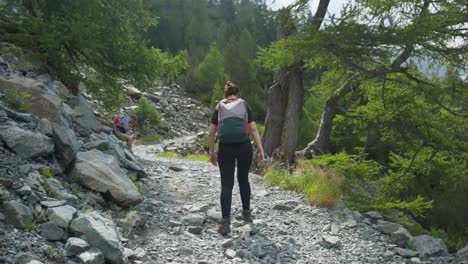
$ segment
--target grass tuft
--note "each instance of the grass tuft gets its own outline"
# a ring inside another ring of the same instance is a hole
[[[190,154],[182,158],[187,160],[204,161],[208,161],[210,160],[210,156],[207,154]]]
[[[156,156],[162,158],[179,158],[179,157],[176,153],[172,152],[165,152],[161,153],[157,153]]]
[[[279,186],[280,188],[304,193],[306,201],[314,205],[326,207],[333,207],[341,195],[341,190],[343,183],[343,177],[330,171],[326,171],[317,166],[312,165],[302,161],[300,161],[295,171],[291,174],[287,169],[274,166],[270,167],[265,174],[267,183],[273,185]]]

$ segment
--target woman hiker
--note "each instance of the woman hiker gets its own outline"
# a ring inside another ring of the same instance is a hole
[[[129,150],[133,152],[132,148],[133,142],[133,137],[132,135],[128,135],[127,133],[130,129],[131,126],[135,126],[137,118],[135,115],[126,115],[122,117],[118,117],[114,118],[114,135],[121,140],[126,142],[129,149]]]
[[[225,235],[230,232],[230,216],[232,196],[232,191],[234,184],[234,177],[236,162],[237,164],[238,180],[243,210],[242,216],[244,221],[248,223],[252,223],[252,218],[250,208],[250,199],[251,191],[248,176],[253,154],[249,136],[252,133],[258,148],[257,164],[261,167],[264,157],[264,152],[260,136],[255,123],[252,112],[247,102],[239,98],[240,94],[239,87],[235,84],[228,81],[224,88],[225,99],[218,103],[212,117],[209,130],[209,153],[211,162],[215,167],[218,163],[221,176],[221,193],[220,198],[221,202],[222,218],[218,228],[220,234]],[[215,133],[217,132],[219,140],[219,146],[218,153],[215,152]]]

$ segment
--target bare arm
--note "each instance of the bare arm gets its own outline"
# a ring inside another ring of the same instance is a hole
[[[215,139],[216,125],[210,123],[208,138],[208,142],[210,158],[211,163],[215,166],[217,165],[217,157],[215,151]]]
[[[259,166],[261,166],[263,162],[264,158],[264,153],[263,146],[261,141],[261,137],[256,126],[256,124],[255,122],[251,122],[249,123],[251,132],[254,138],[254,140],[258,148],[258,154],[257,161]]]

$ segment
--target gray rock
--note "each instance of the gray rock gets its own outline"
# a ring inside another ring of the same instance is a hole
[[[50,200],[48,201],[41,201],[40,204],[45,207],[49,208],[62,206],[66,204],[66,201],[60,200]]]
[[[190,216],[184,217],[182,220],[183,224],[189,226],[202,226],[205,220],[203,216],[199,215],[192,215]]]
[[[79,149],[79,147],[74,131],[70,127],[53,123],[53,139],[55,143],[56,151],[57,156],[60,163],[63,168],[67,168],[73,160],[74,160]]]
[[[73,218],[74,214],[78,211],[75,208],[69,205],[64,205],[66,206],[53,207],[48,209],[48,217],[50,221],[65,229],[68,229],[68,227]]]
[[[110,147],[110,142],[107,140],[95,140],[97,141],[92,141],[87,143],[83,145],[83,148],[88,149],[86,150],[96,149],[101,151],[105,151],[109,149]]]
[[[30,186],[26,185],[20,188],[15,190],[16,193],[20,196],[26,196],[31,194],[32,192],[32,190]]]
[[[221,217],[221,212],[215,208],[213,207],[214,208],[210,208],[207,212],[207,220],[214,221],[214,222],[218,222]]]
[[[17,254],[16,254],[14,258],[14,263],[17,264],[26,264],[34,260],[39,260],[39,257],[31,253],[27,252],[21,252]]]
[[[269,241],[258,241],[260,242],[255,242],[251,244],[248,248],[253,255],[259,258],[263,258],[268,255],[276,256],[279,252],[278,248],[273,242]]]
[[[420,258],[414,257],[410,259],[410,263],[414,263],[417,264],[421,263],[421,260],[419,259]]]
[[[385,221],[381,221],[376,227],[376,229],[377,229],[383,233],[388,234],[394,233],[395,232],[401,227],[403,227],[399,224]]]
[[[391,242],[401,247],[405,246],[407,242],[413,238],[411,234],[403,227],[399,227],[396,231],[389,234]]]
[[[52,222],[47,222],[40,225],[40,235],[48,240],[53,241],[61,240],[64,236],[65,234],[63,230],[59,226]]]
[[[447,255],[448,254],[448,250],[445,244],[442,240],[438,238],[434,238],[426,235],[421,235],[413,238],[411,241],[413,243],[416,248],[417,252],[419,252],[421,257],[443,256]]]
[[[189,226],[187,229],[187,231],[193,234],[201,234],[202,230],[203,229],[199,226]]]
[[[72,237],[68,239],[64,247],[64,252],[66,257],[74,256],[89,249],[89,245],[86,241],[79,238],[73,237]]]
[[[285,211],[292,211],[299,203],[299,202],[294,200],[290,200],[288,201],[282,201],[274,205],[273,209]]]
[[[143,227],[146,223],[146,217],[140,214],[136,211],[131,211],[126,215],[125,219],[125,223],[130,226],[135,227]]]
[[[229,248],[234,246],[234,241],[231,237],[230,239],[227,239],[222,242],[221,245],[224,248]]]
[[[5,216],[7,222],[20,229],[24,229],[27,225],[31,225],[33,222],[33,216],[31,210],[26,206],[18,202],[14,201],[9,201],[7,202],[3,202],[3,208],[4,208],[3,212]]]
[[[7,146],[17,154],[20,158],[27,159],[51,155],[54,151],[54,144],[52,139],[40,133],[28,131],[18,127],[12,126],[0,126],[0,138],[4,140]]]
[[[341,243],[340,239],[338,237],[327,235],[322,235],[322,238],[321,245],[325,247],[326,248],[340,248],[342,244]]]
[[[457,251],[456,256],[459,258],[463,259],[464,258],[467,262],[468,260],[468,244],[466,245],[464,245],[466,246],[462,248]]]
[[[98,249],[96,248],[92,248],[77,255],[77,257],[80,261],[80,263],[87,264],[104,264],[105,262],[105,257],[102,252]]]
[[[75,124],[75,128],[78,133],[83,136],[88,136],[94,132],[99,133],[103,128],[101,123],[95,117],[92,105],[81,96],[78,99],[79,103],[73,110],[71,115],[73,120]]]
[[[364,216],[369,218],[373,220],[379,220],[383,219],[383,217],[379,212],[375,211],[371,211],[364,213]]]
[[[419,255],[419,253],[415,251],[402,248],[395,248],[395,252],[399,255],[406,258],[415,257]]]
[[[69,177],[72,180],[92,190],[102,193],[109,193],[114,200],[121,205],[126,206],[138,204],[142,201],[142,197],[135,185],[120,169],[118,161],[113,156],[107,155],[97,150],[92,150],[85,152],[79,152]]]
[[[51,137],[53,136],[53,131],[51,122],[49,120],[45,118],[41,118],[39,121],[38,128],[39,132],[40,132],[45,135]]]
[[[119,241],[116,230],[115,224],[110,220],[105,218],[96,212],[90,212],[88,213],[79,214],[78,218],[72,221],[70,226],[70,230],[78,235],[84,235],[89,244],[93,247],[100,249],[106,258],[113,263],[122,264],[126,262],[124,255],[124,250]]]
[[[233,258],[236,256],[236,251],[235,251],[231,249],[227,249],[226,251],[226,255],[227,257],[232,259]]]

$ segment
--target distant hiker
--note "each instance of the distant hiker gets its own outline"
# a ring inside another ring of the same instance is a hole
[[[131,116],[125,115],[127,116],[117,117],[114,120],[114,134],[121,140],[126,142],[129,149],[132,151],[133,137],[132,135],[125,134],[130,130],[130,126],[134,126],[136,123],[137,119],[135,115],[129,115]]]
[[[232,196],[232,191],[234,184],[234,177],[236,162],[238,174],[237,175],[242,203],[243,211],[242,215],[245,222],[252,223],[252,218],[250,208],[250,201],[251,191],[248,178],[249,170],[253,156],[252,147],[249,136],[253,134],[254,139],[258,147],[258,153],[257,162],[260,167],[264,158],[264,152],[260,136],[255,123],[252,112],[247,102],[240,98],[239,86],[231,82],[227,82],[224,88],[225,99],[218,103],[212,117],[209,132],[209,147],[210,161],[214,166],[219,165],[221,177],[221,195],[220,195],[222,214],[222,218],[217,230],[220,234],[225,235],[230,232],[230,216]],[[218,153],[215,152],[215,135],[216,131],[219,138],[219,146]]]

